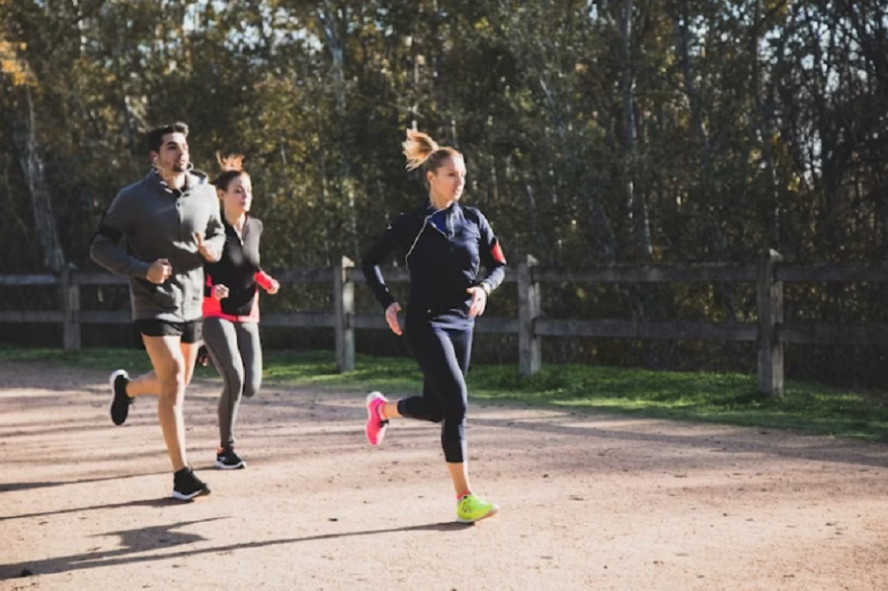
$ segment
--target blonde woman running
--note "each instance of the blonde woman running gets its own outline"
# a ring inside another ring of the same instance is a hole
[[[466,375],[469,365],[475,318],[484,312],[489,295],[504,279],[506,262],[499,242],[483,214],[475,208],[461,205],[460,201],[465,183],[466,170],[462,154],[451,147],[440,147],[426,134],[410,130],[403,145],[408,170],[420,169],[428,190],[428,200],[420,207],[397,217],[363,257],[362,266],[366,281],[385,311],[386,323],[397,336],[403,334],[398,318],[401,307],[388,290],[378,266],[394,252],[406,253],[404,259],[410,275],[410,290],[406,316],[407,339],[424,377],[422,394],[394,401],[375,391],[368,396],[366,434],[370,445],[381,444],[390,419],[402,417],[441,423],[441,446],[457,500],[457,521],[472,522],[492,516],[498,511],[498,506],[475,495],[469,481],[465,433],[467,402]],[[485,274],[478,273],[483,265]]]

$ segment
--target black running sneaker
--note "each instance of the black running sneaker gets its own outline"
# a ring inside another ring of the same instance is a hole
[[[122,369],[118,369],[111,374],[109,379],[112,397],[110,407],[110,413],[112,420],[115,425],[120,425],[124,424],[127,418],[130,404],[133,402],[133,398],[129,397],[126,392],[126,387],[130,380],[127,372]]]
[[[224,470],[241,469],[246,467],[246,463],[236,454],[233,447],[221,447],[217,448],[217,451],[215,467]]]
[[[211,490],[207,484],[198,478],[190,467],[185,467],[174,474],[174,486],[172,496],[177,499],[185,501],[191,500],[196,497],[210,494]]]

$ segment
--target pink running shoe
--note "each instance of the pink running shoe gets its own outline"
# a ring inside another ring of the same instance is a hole
[[[388,420],[382,418],[382,407],[388,400],[379,392],[374,391],[367,396],[366,403],[368,418],[365,429],[366,434],[368,441],[372,446],[376,446],[382,443],[388,423]]]

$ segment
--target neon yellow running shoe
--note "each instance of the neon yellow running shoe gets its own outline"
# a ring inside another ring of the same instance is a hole
[[[487,502],[473,494],[469,493],[461,498],[458,502],[457,509],[457,521],[463,523],[470,523],[493,516],[497,513],[499,508],[496,504]]]

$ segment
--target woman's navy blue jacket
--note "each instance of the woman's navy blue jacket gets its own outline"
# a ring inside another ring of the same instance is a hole
[[[384,282],[379,265],[395,251],[405,261],[410,278],[409,308],[423,309],[434,315],[456,310],[467,312],[472,298],[466,291],[470,286],[481,286],[489,293],[504,280],[506,262],[499,243],[484,215],[477,209],[454,202],[433,221],[434,209],[428,205],[399,215],[365,254],[362,260],[362,269],[368,285],[385,310],[395,300]],[[479,276],[480,266],[485,267],[486,275]]]

